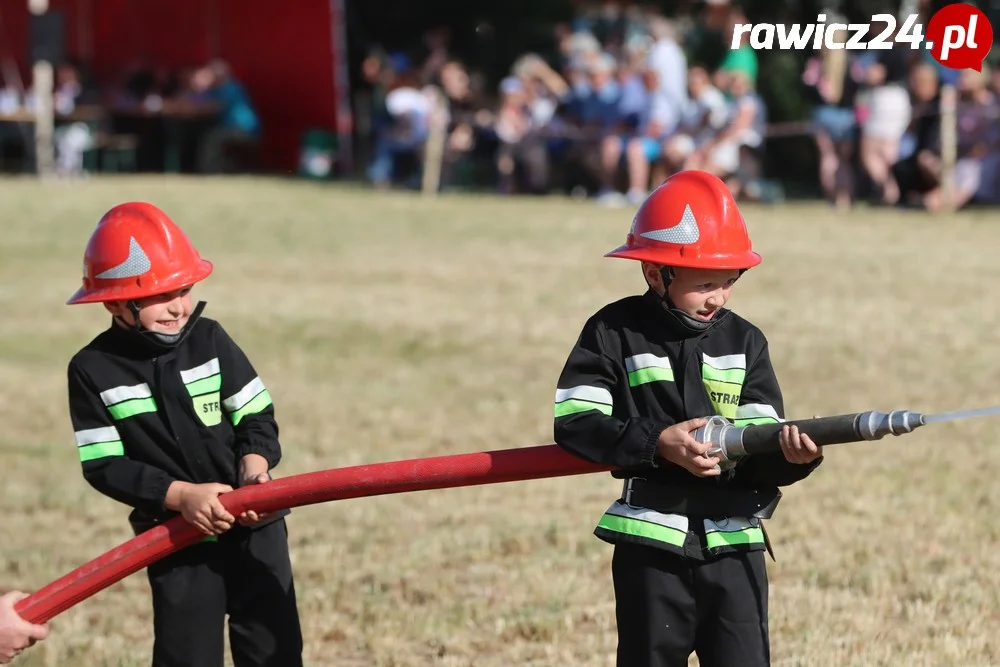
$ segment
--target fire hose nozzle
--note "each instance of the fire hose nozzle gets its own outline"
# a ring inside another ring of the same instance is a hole
[[[795,425],[818,445],[877,440],[887,435],[900,435],[911,432],[927,422],[923,414],[905,410],[887,412],[873,411],[776,423],[735,426],[726,418],[719,416],[710,417],[708,423],[693,434],[696,440],[712,445],[707,455],[720,457],[720,469],[731,468],[739,458],[749,455],[769,453],[780,451],[779,435],[784,425]]]
[[[896,436],[911,432],[926,423],[925,419],[923,414],[906,410],[899,410],[890,412],[868,411],[858,414],[858,433],[864,440],[876,440],[888,435]]]

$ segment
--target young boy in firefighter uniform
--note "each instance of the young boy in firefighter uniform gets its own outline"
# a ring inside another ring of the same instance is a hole
[[[724,307],[739,276],[762,260],[752,249],[745,223],[728,189],[718,178],[702,171],[682,171],[668,179],[638,208],[625,244],[605,255],[639,261],[649,290],[606,305],[587,320],[557,382],[554,435],[558,445],[586,460],[617,466],[614,476],[625,479],[622,497],[611,504],[594,529],[597,537],[614,545],[612,572],[616,602],[619,667],[685,667],[693,650],[704,667],[756,667],[770,664],[767,616],[766,538],[760,520],[769,517],[781,495],[778,488],[803,479],[822,462],[822,450],[805,435],[787,426],[781,431],[781,454],[745,457],[725,466],[693,434],[715,414],[739,424],[783,422],[783,400],[769,357],[767,339],[757,327]]]
[[[218,496],[244,485],[266,483],[282,455],[271,396],[243,351],[216,321],[201,317],[204,301],[192,308],[191,286],[208,277],[213,267],[163,211],[148,203],[124,203],[103,215],[85,248],[83,284],[68,304],[101,303],[113,318],[109,327],[73,356],[68,368],[69,409],[84,477],[98,492],[133,508],[128,520],[137,534],[180,514],[207,537],[147,567],[152,596],[154,636],[153,667],[222,667],[224,659],[224,623],[229,614],[230,645],[236,667],[295,667],[301,664],[302,642],[283,511],[261,517],[249,510],[234,518],[222,505]]]

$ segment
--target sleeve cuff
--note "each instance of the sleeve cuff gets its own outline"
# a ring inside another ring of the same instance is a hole
[[[654,425],[650,432],[644,445],[641,457],[642,464],[655,468],[660,467],[656,456],[658,440],[663,431],[669,428],[670,424],[663,423]]]
[[[247,442],[238,449],[238,458],[240,459],[249,454],[256,454],[261,456],[267,460],[269,469],[275,468],[281,460],[280,448],[266,444]]]

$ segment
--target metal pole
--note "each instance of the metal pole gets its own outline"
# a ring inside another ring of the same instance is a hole
[[[338,141],[337,157],[343,174],[352,175],[354,170],[353,149],[352,141],[353,121],[350,93],[348,53],[347,46],[345,1],[341,0],[330,0],[331,42],[333,73],[333,83],[336,100],[336,125]]]
[[[39,60],[33,64],[33,79],[32,86],[35,98],[35,144],[36,170],[39,177],[44,178],[51,176],[54,171],[54,147],[53,142],[54,120],[54,102],[53,98],[54,84],[53,64],[45,60]],[[38,16],[44,15],[48,10],[49,4],[48,0],[28,0],[28,8],[31,13]]]

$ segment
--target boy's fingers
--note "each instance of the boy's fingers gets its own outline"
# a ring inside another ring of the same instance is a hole
[[[689,432],[697,429],[707,424],[708,420],[704,418],[695,418],[679,423],[678,426]]]
[[[217,501],[212,505],[212,512],[213,518],[226,521],[230,523],[234,521],[235,517],[229,512],[225,508],[222,504]]]
[[[687,450],[696,456],[703,456],[710,448],[712,445],[700,442],[689,436],[685,439],[684,444]]]

